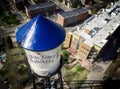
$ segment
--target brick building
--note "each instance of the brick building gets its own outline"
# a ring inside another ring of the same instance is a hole
[[[103,58],[104,59],[109,59],[113,57],[117,51],[118,47],[118,46],[120,42],[117,42],[117,39],[120,37],[115,34],[119,33],[118,28],[120,24],[120,20],[119,16],[120,16],[119,10],[120,12],[120,8],[117,4],[109,9],[107,9],[103,10],[97,14],[92,16],[86,20],[85,21],[83,24],[79,25],[72,29],[68,32],[65,41],[65,47],[68,47],[68,52],[70,52],[73,57],[77,56],[77,57],[80,61],[80,62],[82,61],[86,63],[87,63],[88,67],[95,59]],[[116,31],[117,29],[117,33]]]
[[[56,12],[56,4],[55,3],[51,1],[52,2],[47,2],[39,4],[33,5],[31,5],[27,7],[25,7],[26,15],[30,18],[32,18],[38,14],[44,15],[48,15],[52,14]]]
[[[67,11],[58,13],[58,16],[57,21],[60,25],[64,26],[68,26],[73,24],[77,24],[76,23],[84,21],[88,16],[88,10],[86,8],[82,8],[80,9],[75,9],[71,11]]]

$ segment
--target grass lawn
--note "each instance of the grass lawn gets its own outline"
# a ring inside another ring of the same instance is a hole
[[[10,55],[20,54],[24,53],[24,52],[23,48],[13,48],[9,50]]]
[[[82,67],[78,64],[75,65],[71,68],[66,68],[64,65],[62,68],[62,75],[64,80],[67,81],[82,81],[86,80],[86,77],[89,72],[88,70]],[[75,85],[76,87],[80,86],[80,83],[79,85]]]

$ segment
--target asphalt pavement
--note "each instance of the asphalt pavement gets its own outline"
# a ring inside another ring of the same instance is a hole
[[[107,61],[105,62],[95,63],[95,67],[94,65],[92,70],[91,68],[91,70],[87,77],[87,80],[103,80],[104,74],[112,62],[113,61]]]
[[[27,19],[24,15],[23,17],[22,12],[15,12],[16,17],[20,22],[21,23],[17,25],[12,27],[4,28],[6,27],[1,27],[1,29],[3,29],[5,33],[8,33],[16,30],[16,28],[20,27],[29,21],[31,19]]]

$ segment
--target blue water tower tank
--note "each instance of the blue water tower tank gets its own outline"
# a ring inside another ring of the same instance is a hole
[[[42,16],[38,15],[32,19],[24,25],[21,27],[17,29],[16,35],[16,39],[18,43],[19,44],[24,48],[28,61],[28,62],[30,66],[32,71],[37,74],[41,76],[45,76],[49,75],[53,73],[59,68],[60,64],[60,55],[61,45],[65,39],[66,33],[63,27],[62,27],[56,23]]]

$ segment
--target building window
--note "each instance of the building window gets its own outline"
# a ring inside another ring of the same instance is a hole
[[[78,48],[79,42],[77,39],[73,39],[71,43],[71,48],[75,50],[75,52]]]

